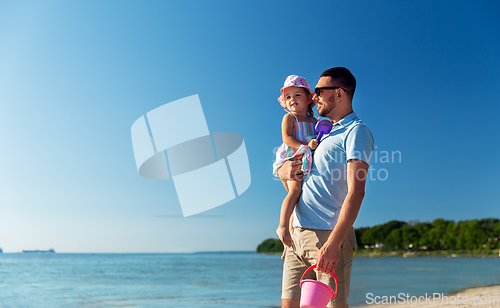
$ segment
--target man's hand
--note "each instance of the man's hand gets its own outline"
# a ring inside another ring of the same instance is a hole
[[[337,247],[334,245],[329,245],[327,241],[319,251],[318,256],[316,260],[317,270],[325,273],[333,277],[340,256],[341,246]]]
[[[284,163],[280,169],[279,168],[278,174],[281,180],[301,180],[303,177],[303,171],[301,170],[302,162],[299,158],[298,160],[290,160]]]

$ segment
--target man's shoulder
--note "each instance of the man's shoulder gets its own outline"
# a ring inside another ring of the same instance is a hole
[[[374,139],[373,135],[371,131],[365,123],[358,118],[356,118],[347,129],[344,136],[344,142],[360,142],[368,144],[372,146],[374,145]]]
[[[351,132],[358,133],[367,133],[371,134],[371,132],[367,125],[360,119],[359,118],[355,118],[350,124],[349,122],[348,128],[346,131],[347,134],[350,134]]]

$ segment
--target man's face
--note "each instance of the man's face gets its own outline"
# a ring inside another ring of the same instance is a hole
[[[329,117],[336,106],[335,98],[336,90],[327,89],[329,90],[320,90],[319,95],[315,94],[313,100],[317,103],[317,107],[319,115],[323,117]],[[317,83],[316,88],[329,87],[335,87],[335,85],[330,77],[321,77]]]

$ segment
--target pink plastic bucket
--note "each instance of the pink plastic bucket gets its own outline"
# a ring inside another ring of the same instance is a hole
[[[338,286],[338,282],[336,274],[334,272],[334,278],[336,286],[335,292],[326,284],[313,280],[308,280],[310,279],[303,280],[304,276],[312,269],[316,268],[316,265],[311,265],[304,273],[301,279],[300,286],[302,290],[301,292],[300,305],[301,308],[325,308],[329,301],[335,297],[337,293]]]

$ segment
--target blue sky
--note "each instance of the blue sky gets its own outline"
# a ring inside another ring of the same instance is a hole
[[[393,219],[431,221],[437,218],[460,220],[500,216],[498,182],[500,163],[494,156],[499,152],[500,52],[500,4],[496,1],[465,2],[461,1],[300,1],[145,1],[4,1],[0,3],[0,143],[0,246],[5,252],[53,248],[59,252],[179,252],[237,250],[254,250],[263,239],[274,237],[285,189],[272,177],[273,150],[281,144],[280,125],[284,112],[276,99],[285,78],[292,73],[304,76],[314,85],[323,70],[337,66],[348,67],[358,80],[353,108],[374,133],[379,160],[371,164],[376,178],[367,182],[367,194],[354,227],[377,225]],[[173,182],[144,179],[137,174],[129,131],[133,122],[145,113],[163,104],[198,93],[211,132],[233,131],[245,137],[253,183],[243,195],[219,207],[199,215],[183,218]],[[383,162],[384,151],[401,153],[394,162]]]

